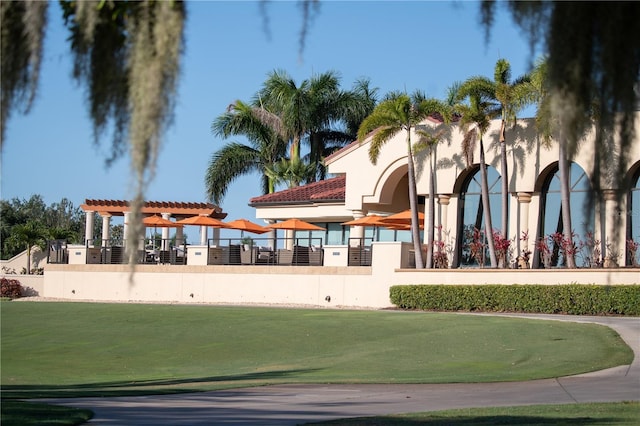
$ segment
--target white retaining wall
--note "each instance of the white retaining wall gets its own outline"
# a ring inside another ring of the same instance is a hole
[[[48,265],[45,272],[45,282],[41,296],[67,299],[113,301],[135,301],[173,303],[204,303],[306,305],[329,307],[338,306],[380,308],[390,307],[389,290],[391,286],[401,284],[572,284],[640,284],[640,269],[623,268],[615,269],[599,269],[507,270],[475,269],[417,270],[396,268],[395,265],[406,265],[407,243],[375,243],[373,250],[373,267],[251,265],[238,266],[224,265],[189,266],[185,265],[137,265],[133,273],[128,265]]]

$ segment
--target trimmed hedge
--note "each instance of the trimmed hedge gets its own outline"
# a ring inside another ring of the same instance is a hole
[[[402,285],[392,286],[390,290],[390,301],[401,309],[444,311],[509,312],[584,315],[623,315],[636,316],[640,315],[640,285],[587,285],[572,284],[568,285]]]

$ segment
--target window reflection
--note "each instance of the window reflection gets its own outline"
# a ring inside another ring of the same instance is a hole
[[[458,252],[460,267],[468,267],[489,266],[490,262],[485,233],[484,215],[481,197],[481,183],[480,168],[469,178],[460,195],[461,218],[460,222]],[[489,189],[489,198],[492,223],[494,227],[499,226],[501,219],[501,177],[495,168],[487,165],[487,181]]]
[[[566,260],[563,255],[562,247],[558,240],[550,237],[554,235],[564,233],[562,217],[559,171],[556,165],[555,172],[546,180],[541,196],[541,216],[539,237],[544,239],[550,252],[550,258],[546,262],[549,267],[566,266]],[[585,207],[588,201],[588,196],[591,186],[585,171],[578,164],[570,163],[570,180],[569,184],[571,213],[571,222],[574,234],[574,245],[578,247],[584,245],[593,244],[591,235],[594,230],[594,224],[593,209],[589,209],[589,214],[585,215]],[[576,266],[581,267],[589,266],[590,258],[576,253]],[[543,259],[539,259],[539,266],[545,265]]]

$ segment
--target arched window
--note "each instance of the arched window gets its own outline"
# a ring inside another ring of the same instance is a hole
[[[459,198],[458,241],[457,247],[458,253],[458,267],[474,267],[491,265],[485,238],[493,233],[485,233],[484,215],[481,197],[481,182],[480,169],[478,168],[467,180],[464,184]],[[492,223],[494,229],[499,229],[501,218],[501,177],[495,168],[487,165],[487,181],[489,189],[489,195]]]
[[[539,232],[539,242],[544,238],[549,255],[546,261],[542,252],[538,250],[538,259],[534,266],[542,267],[546,265],[551,267],[562,266],[566,263],[563,254],[562,245],[558,239],[553,240],[552,235],[560,235],[564,232],[563,227],[561,204],[561,196],[559,172],[556,164],[555,173],[550,173],[542,188],[540,209]],[[591,187],[588,177],[582,168],[574,163],[570,163],[570,178],[569,186],[570,194],[571,222],[574,234],[574,245],[579,248],[582,244],[586,251],[594,242],[591,235],[594,230],[594,211],[585,212]],[[578,267],[588,266],[593,260],[589,253],[576,253],[575,260]]]
[[[626,265],[633,265],[637,266],[640,261],[640,250],[634,246],[640,243],[640,167],[638,167],[632,178],[632,184],[628,196],[627,234]]]

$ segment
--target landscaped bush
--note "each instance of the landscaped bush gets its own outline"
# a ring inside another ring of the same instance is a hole
[[[4,277],[0,279],[0,297],[13,299],[18,298],[22,296],[22,287],[19,281],[15,279],[8,279]]]
[[[402,285],[392,286],[390,290],[390,301],[401,309],[410,309],[444,311],[511,312],[583,315],[626,315],[635,316],[640,315],[640,285],[583,285],[573,284],[571,285]]]

